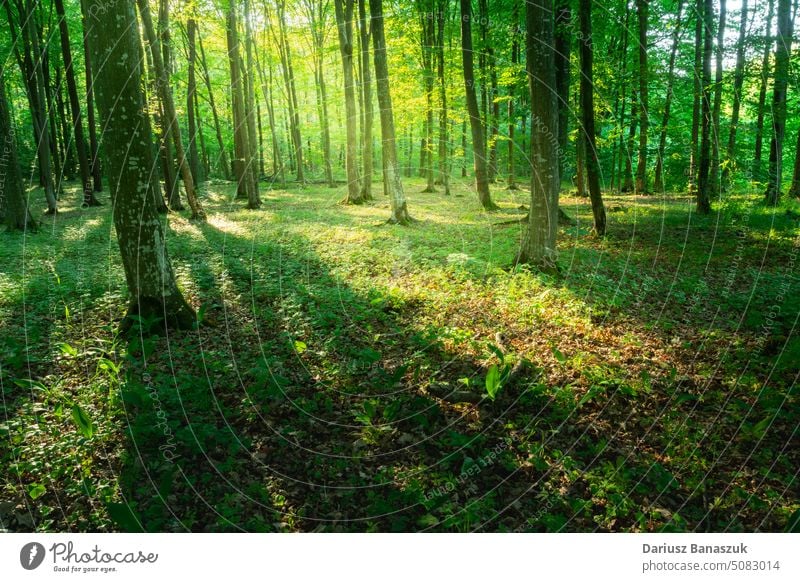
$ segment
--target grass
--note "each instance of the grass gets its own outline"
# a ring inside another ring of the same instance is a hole
[[[609,236],[592,238],[588,200],[565,197],[561,204],[578,222],[560,231],[560,279],[510,267],[522,233],[519,225],[497,225],[523,215],[526,192],[493,191],[502,212],[484,214],[466,185],[454,185],[454,197],[421,193],[422,182],[409,181],[410,211],[417,220],[410,228],[387,226],[388,205],[383,197],[367,206],[340,207],[341,191],[318,187],[264,190],[264,209],[248,212],[232,201],[230,184],[208,185],[204,192],[209,224],[195,224],[176,214],[169,216],[169,250],[180,284],[204,324],[196,331],[159,337],[149,332],[153,322],[140,321],[132,340],[115,335],[127,293],[107,208],[79,210],[77,189],[68,190],[65,211],[32,236],[0,234],[0,467],[0,527],[12,531],[778,531],[798,528],[798,366],[800,347],[795,328],[800,308],[797,256],[800,240],[797,203],[765,209],[754,196],[733,195],[707,217],[696,216],[688,196],[609,197]]]

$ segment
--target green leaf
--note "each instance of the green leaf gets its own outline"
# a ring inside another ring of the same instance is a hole
[[[297,353],[300,354],[304,353],[307,349],[307,344],[301,341],[297,340],[294,343],[294,347]]]
[[[74,347],[67,343],[59,343],[58,346],[63,355],[74,357],[78,355],[78,350]]]
[[[76,403],[72,408],[72,419],[79,431],[85,438],[91,438],[94,432],[94,427],[92,421],[85,411],[79,406]]]
[[[504,362],[505,356],[502,350],[497,346],[491,343],[490,342],[487,346],[490,351],[496,355],[500,362]]]
[[[788,521],[786,529],[786,533],[800,533],[800,509],[797,509],[791,516]]]
[[[28,494],[33,501],[45,494],[46,490],[45,486],[39,483],[35,483],[28,486]]]
[[[567,359],[567,358],[558,348],[554,347],[553,346],[552,351],[552,352],[555,358],[558,362],[562,364],[566,363]]]
[[[107,504],[107,509],[110,517],[124,532],[135,533],[144,532],[141,523],[138,517],[131,507],[128,504],[111,502]]]
[[[490,399],[494,400],[501,386],[500,371],[498,365],[491,365],[487,372],[485,383],[486,391]]]

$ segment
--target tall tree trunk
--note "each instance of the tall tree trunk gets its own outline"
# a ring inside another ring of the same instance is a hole
[[[82,35],[84,56],[86,90],[85,95],[87,107],[87,124],[89,132],[90,153],[91,157],[91,172],[93,180],[93,187],[95,192],[103,192],[102,169],[101,162],[99,156],[99,145],[97,135],[97,128],[95,116],[95,110],[93,84],[93,69],[92,64],[86,31],[87,27],[86,22],[86,0],[81,0],[81,8],[83,31]]]
[[[365,201],[373,199],[372,192],[373,157],[373,127],[374,119],[372,88],[372,68],[369,49],[371,32],[371,26],[366,9],[366,0],[358,0],[361,59],[361,83],[363,96],[362,100],[363,104],[362,151],[363,175],[361,197]]]
[[[237,182],[237,193],[244,196],[248,201],[248,209],[257,209],[261,204],[257,183],[252,172],[253,163],[245,101],[245,83],[241,69],[242,62],[240,50],[238,23],[237,0],[231,0],[227,16],[227,29],[226,33],[231,81],[232,104],[234,127],[234,147],[235,159],[233,164],[235,177]]]
[[[180,127],[178,122],[167,70],[163,61],[162,47],[153,25],[147,0],[137,0],[137,4],[142,21],[143,28],[148,38],[155,71],[156,80],[164,109],[165,121],[170,127],[179,167],[182,176],[188,202],[192,212],[191,216],[193,220],[206,220],[206,215],[197,197],[193,177],[183,149]]]
[[[508,125],[508,167],[507,188],[510,190],[518,190],[515,173],[515,163],[516,151],[515,134],[516,124],[514,103],[517,98],[517,89],[512,76],[512,79],[507,88],[509,96],[507,105]],[[520,33],[518,5],[514,5],[512,18],[513,22],[512,33],[511,59],[512,67],[515,71],[520,61],[520,43],[519,41]]]
[[[559,176],[566,174],[566,156],[569,132],[570,110],[570,86],[571,82],[570,67],[571,48],[574,28],[572,26],[572,14],[569,0],[557,0],[554,7],[555,13],[555,43],[554,47],[555,57],[555,83],[559,116],[558,120]]]
[[[193,175],[198,182],[203,182],[203,175],[198,148],[198,127],[195,108],[197,87],[196,84],[196,44],[197,24],[195,18],[190,16],[187,20],[188,70],[187,93],[187,115],[189,147],[189,157],[190,167]]]
[[[630,117],[630,123],[624,155],[625,161],[624,181],[621,190],[623,192],[630,192],[634,191],[633,171],[633,165],[634,147],[637,128],[639,120],[638,109],[639,105],[636,90],[632,90],[631,96]]]
[[[559,110],[556,93],[552,90],[556,85],[556,66],[553,49],[554,25],[550,4],[544,0],[531,0],[526,2],[527,46],[527,67],[531,98],[532,118],[531,159],[536,161],[531,178],[531,200],[527,227],[517,259],[517,263],[529,263],[546,272],[558,272],[556,245],[559,212],[558,205],[560,183],[558,145],[551,137],[558,135]]]
[[[726,0],[719,0],[719,23],[718,21],[715,73],[714,99],[712,115],[712,158],[709,182],[712,196],[718,197],[721,191],[720,182],[720,122],[722,95],[724,40],[727,13]]]
[[[433,146],[434,142],[434,108],[433,104],[435,79],[434,66],[435,24],[433,17],[433,0],[416,0],[420,26],[420,42],[423,71],[423,86],[425,94],[426,114],[424,129],[423,147],[421,151],[421,173],[426,179],[426,187],[422,192],[429,193],[436,192],[435,185]]]
[[[37,226],[29,211],[27,196],[22,179],[17,153],[16,132],[11,118],[9,104],[5,89],[5,77],[0,69],[0,214],[4,214],[4,221],[7,229],[11,231],[15,230],[26,231],[35,230]]]
[[[445,41],[445,25],[448,18],[448,8],[449,0],[436,0],[436,47],[437,69],[440,102],[439,127],[439,146],[438,150],[439,164],[439,180],[444,188],[446,197],[450,195],[449,146],[449,129],[447,81],[444,49]]]
[[[778,204],[781,195],[782,179],[782,163],[785,127],[787,112],[787,91],[789,72],[789,62],[792,41],[791,34],[792,23],[791,18],[791,0],[778,0],[777,16],[778,26],[777,48],[775,58],[775,68],[773,84],[772,119],[772,129],[770,149],[768,182],[765,194],[765,203],[773,206]]]
[[[314,0],[304,0],[307,15],[311,24],[313,47],[313,56],[318,115],[321,129],[321,140],[326,184],[331,188],[335,186],[332,168],[330,130],[327,97],[327,92],[324,73],[325,59],[324,61],[326,33],[328,28],[328,3]]]
[[[639,126],[639,145],[635,189],[637,193],[643,194],[647,192],[647,158],[649,115],[648,86],[649,79],[648,62],[648,50],[647,45],[648,34],[649,0],[636,0],[638,20],[639,42],[639,111],[640,117]]]
[[[278,30],[279,40],[278,44],[286,87],[289,110],[290,133],[294,149],[294,157],[296,164],[296,176],[298,182],[304,182],[303,146],[300,125],[299,103],[298,101],[292,59],[292,54],[286,30],[286,0],[276,0],[279,22]]]
[[[394,122],[385,42],[382,0],[369,0],[369,4],[372,21],[372,33],[375,70],[381,125],[383,160],[383,165],[385,176],[384,182],[387,188],[387,193],[390,201],[391,215],[389,222],[399,224],[407,224],[410,220],[402,184],[400,168],[398,162]]]
[[[731,117],[726,152],[726,158],[722,173],[721,185],[724,192],[730,181],[731,170],[736,166],[736,137],[739,121],[743,86],[744,82],[745,52],[747,37],[747,28],[749,11],[748,0],[742,0],[739,35],[737,45],[737,52],[734,76],[733,99]]]
[[[702,122],[697,199],[697,210],[699,214],[708,214],[710,210],[711,193],[709,184],[710,170],[710,146],[712,125],[711,96],[711,60],[713,44],[712,40],[713,34],[713,5],[712,0],[698,0],[698,12],[703,16],[704,40],[703,46],[701,111],[702,115]]]
[[[755,181],[764,181],[762,163],[763,141],[763,133],[768,83],[770,76],[770,70],[771,62],[770,57],[774,44],[774,39],[772,36],[772,24],[774,13],[774,0],[768,0],[768,15],[765,27],[764,47],[760,77],[760,86],[757,110],[757,119],[755,133],[755,147],[753,160],[752,175]]]
[[[674,71],[677,51],[682,31],[682,18],[683,0],[678,0],[677,13],[672,38],[672,46],[670,52],[665,101],[659,138],[658,149],[655,172],[654,187],[655,192],[663,192],[665,188],[663,178],[664,158],[666,146],[667,130],[670,117],[671,107],[673,95]]]
[[[254,58],[254,45],[252,28],[251,5],[250,0],[244,0],[244,9],[245,51],[246,61],[240,62],[240,72],[243,78],[245,93],[245,112],[247,124],[249,164],[247,170],[250,175],[248,179],[253,185],[248,202],[248,208],[254,209],[262,205],[258,191],[258,142],[255,101]]]
[[[342,202],[346,204],[358,204],[362,203],[357,153],[358,135],[353,56],[354,49],[353,24],[354,0],[335,0],[335,9],[339,41],[339,46],[342,59],[345,96],[347,141],[346,146],[346,165],[348,194]]]
[[[600,185],[600,168],[596,140],[594,102],[592,14],[592,0],[579,0],[580,29],[581,33],[579,45],[581,69],[580,92],[581,107],[586,163],[586,173],[594,220],[594,231],[597,236],[604,236],[606,229],[606,215]]]
[[[177,286],[166,248],[166,240],[153,198],[149,181],[152,162],[151,136],[147,132],[145,104],[142,93],[140,64],[132,55],[140,54],[138,33],[133,4],[125,0],[87,0],[88,10],[87,23],[93,62],[103,63],[103,73],[94,81],[98,108],[105,130],[103,144],[109,171],[114,223],[131,300],[128,316],[166,318],[165,325],[178,328],[192,328],[196,321],[194,311],[186,302]],[[141,161],[134,165],[130,160]]]
[[[225,179],[231,179],[231,165],[228,158],[226,145],[223,139],[221,125],[212,87],[202,40],[202,35],[198,35],[198,46],[200,50],[200,61],[203,71],[203,76],[208,94],[208,100],[212,113],[216,138],[219,150],[220,162],[222,169],[222,174]]]
[[[59,21],[59,27],[62,53],[64,64],[72,121],[72,130],[78,161],[83,193],[83,205],[87,207],[101,205],[94,195],[94,188],[92,182],[92,175],[86,148],[87,144],[84,136],[80,104],[75,76],[67,22],[64,7],[63,0],[54,0],[56,11]]]
[[[486,147],[484,139],[484,131],[479,110],[475,87],[472,34],[472,16],[470,0],[460,0],[461,14],[462,48],[462,60],[466,94],[467,108],[472,134],[474,165],[475,177],[479,200],[483,208],[487,210],[494,210],[498,209],[491,198],[487,170]]]
[[[696,194],[698,186],[700,131],[702,112],[701,98],[703,89],[702,83],[703,73],[703,38],[704,22],[702,14],[703,7],[702,0],[697,0],[695,10],[694,63],[693,70],[693,105],[689,167],[688,184],[688,190],[690,194]]]

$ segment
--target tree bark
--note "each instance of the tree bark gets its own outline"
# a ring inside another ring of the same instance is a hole
[[[581,74],[580,87],[582,120],[584,137],[586,172],[589,194],[591,200],[594,222],[594,231],[597,236],[604,236],[606,231],[606,215],[600,185],[600,168],[596,140],[594,102],[593,61],[592,12],[592,0],[579,0],[580,28],[581,33],[579,45],[580,51]]]
[[[339,46],[342,59],[344,82],[347,138],[346,151],[347,195],[342,202],[346,204],[360,204],[364,202],[361,196],[357,151],[358,138],[353,56],[354,47],[353,38],[353,22],[354,0],[335,0],[335,9],[339,41]]]
[[[278,20],[279,18],[278,44],[284,78],[287,90],[287,97],[289,108],[290,135],[294,146],[294,157],[296,165],[296,177],[298,182],[304,182],[303,146],[300,126],[299,105],[297,95],[292,58],[292,53],[286,32],[286,18],[285,14],[286,0],[277,0]]]
[[[93,70],[86,32],[87,27],[86,22],[86,0],[81,0],[81,7],[83,31],[83,45],[84,57],[86,90],[85,95],[87,107],[87,124],[89,132],[89,137],[91,161],[91,171],[93,179],[93,187],[95,192],[103,192],[102,168],[99,156],[99,145],[97,135],[97,128],[95,116],[95,110],[93,84]]]
[[[531,158],[534,164],[531,180],[531,201],[527,227],[516,262],[530,264],[546,272],[558,272],[556,241],[558,225],[558,202],[560,186],[558,142],[552,138],[558,135],[559,110],[556,92],[552,91],[556,84],[556,66],[553,49],[554,23],[550,5],[544,0],[532,0],[526,2],[527,44],[527,68],[531,98],[532,117]]]
[[[484,136],[484,129],[481,120],[475,88],[472,31],[471,23],[472,19],[471,4],[470,0],[460,0],[461,14],[462,48],[462,60],[468,113],[472,135],[475,179],[479,200],[485,210],[494,210],[498,209],[491,198],[487,170],[486,147]]]
[[[197,57],[196,44],[197,24],[195,19],[190,16],[187,20],[187,43],[188,53],[187,110],[187,117],[189,146],[189,158],[191,171],[198,183],[203,181],[203,172],[201,167],[200,158],[198,147],[198,127],[195,108],[197,87],[196,82],[196,65]]]
[[[745,51],[747,39],[747,28],[749,12],[748,0],[742,0],[739,35],[737,45],[737,52],[734,76],[733,99],[731,117],[726,152],[726,160],[722,171],[721,184],[723,191],[727,189],[730,179],[732,169],[736,166],[736,136],[738,128],[744,80]]]
[[[639,43],[639,100],[638,104],[640,117],[639,124],[639,141],[638,158],[635,187],[636,192],[642,194],[647,193],[647,157],[649,118],[648,84],[649,80],[648,61],[648,51],[647,47],[648,35],[649,0],[636,0],[638,19]]]
[[[712,121],[711,100],[711,67],[713,24],[713,5],[712,0],[698,0],[698,12],[703,16],[704,39],[703,43],[701,113],[702,123],[697,198],[697,210],[699,214],[708,214],[710,210],[711,193],[709,184],[710,170],[710,157]]]
[[[416,0],[417,8],[420,25],[420,42],[422,67],[423,87],[426,105],[426,115],[424,129],[423,147],[421,151],[421,173],[426,179],[426,188],[422,191],[426,193],[436,193],[435,182],[433,149],[434,139],[434,105],[433,107],[435,79],[434,64],[435,28],[433,0]]]
[[[232,177],[231,172],[232,168],[227,153],[227,148],[222,136],[221,125],[212,87],[202,40],[202,35],[198,35],[198,47],[200,51],[200,61],[203,72],[204,81],[208,94],[208,101],[211,109],[217,143],[220,153],[220,163],[222,167],[222,174],[225,179],[229,179]]]
[[[11,119],[9,104],[5,89],[5,80],[2,70],[0,70],[0,214],[4,214],[4,221],[8,230],[30,231],[35,230],[37,226],[29,211],[27,196],[23,182],[18,159],[15,128]]]
[[[785,127],[787,112],[787,91],[789,72],[789,61],[791,46],[791,5],[790,0],[778,0],[777,18],[778,22],[778,32],[773,85],[772,118],[772,134],[770,148],[770,152],[768,182],[765,194],[765,204],[773,206],[777,205],[780,200],[782,183],[782,162]]]
[[[720,179],[720,122],[722,95],[723,69],[724,43],[724,35],[726,24],[727,11],[726,0],[719,0],[719,17],[717,34],[716,61],[713,110],[712,115],[712,156],[709,182],[711,194],[715,198],[719,196],[721,190]]]
[[[372,68],[370,56],[370,46],[371,26],[366,8],[366,0],[358,0],[361,59],[361,81],[363,96],[362,100],[363,104],[362,149],[363,176],[361,194],[362,199],[366,201],[373,199],[372,192],[373,158],[373,131],[374,117],[372,87]]]
[[[87,23],[93,62],[103,63],[95,81],[97,105],[104,128],[103,143],[110,179],[114,223],[131,300],[126,321],[130,325],[132,315],[160,318],[167,327],[192,328],[196,321],[195,314],[178,289],[166,247],[166,240],[151,192],[149,180],[152,161],[151,137],[147,131],[145,104],[141,88],[141,72],[139,62],[130,56],[139,54],[138,30],[133,4],[124,0],[87,0],[88,10]]]
[[[574,35],[571,30],[572,22],[572,14],[569,0],[558,0],[555,4],[555,43],[554,48],[555,56],[557,101],[559,116],[558,121],[559,175],[566,174],[566,163],[570,116],[570,87],[571,83],[570,64],[572,39]]]
[[[774,13],[774,0],[768,0],[768,15],[765,27],[764,47],[760,77],[760,86],[757,110],[757,119],[755,131],[755,146],[752,170],[752,176],[755,181],[763,181],[764,178],[762,164],[763,140],[763,133],[768,82],[770,77],[771,60],[770,59],[771,52],[774,46],[774,40],[771,32]]]
[[[408,211],[401,178],[401,172],[398,162],[394,122],[386,50],[382,4],[382,0],[369,0],[370,11],[372,18],[372,36],[377,92],[381,124],[384,178],[391,209],[390,223],[405,225],[411,221]]]
[[[437,71],[440,101],[439,130],[439,146],[438,151],[439,161],[439,180],[444,188],[446,197],[450,195],[449,143],[449,129],[447,81],[444,45],[445,47],[445,26],[448,15],[448,8],[449,0],[437,0],[436,7],[436,43]]]

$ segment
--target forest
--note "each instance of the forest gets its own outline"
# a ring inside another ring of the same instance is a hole
[[[0,400],[0,532],[800,532],[800,335],[800,49],[795,43],[799,0],[0,0]]]

